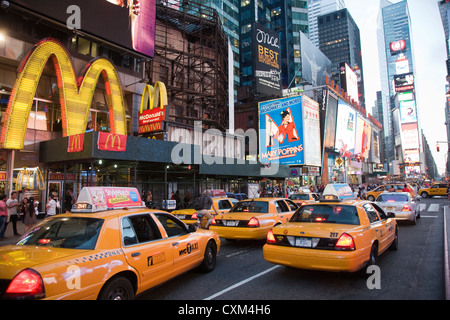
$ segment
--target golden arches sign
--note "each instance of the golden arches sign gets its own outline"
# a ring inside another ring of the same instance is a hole
[[[144,110],[153,110],[157,105],[159,99],[160,102],[160,109],[163,110],[168,103],[167,92],[165,84],[159,81],[157,81],[154,86],[152,86],[147,84],[144,89],[142,96],[141,101],[140,113],[142,114]]]
[[[126,135],[126,123],[125,110],[122,90],[117,71],[110,61],[104,58],[98,58],[93,60],[87,65],[83,76],[77,79],[68,53],[62,44],[55,39],[47,38],[38,43],[27,55],[20,65],[17,78],[8,103],[5,120],[5,124],[1,131],[0,140],[0,146],[7,149],[23,149],[28,119],[37,87],[47,61],[51,58],[56,72],[60,98],[63,132],[63,136],[69,136],[85,132],[90,108],[93,99],[94,91],[100,75],[102,75],[105,83],[110,119],[111,132]]]

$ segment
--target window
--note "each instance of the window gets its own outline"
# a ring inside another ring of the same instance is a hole
[[[286,200],[286,202],[288,205],[290,209],[289,210],[289,211],[293,211],[297,210],[298,206],[293,202],[289,200]]]
[[[365,211],[370,222],[370,223],[374,223],[375,222],[380,221],[380,218],[377,213],[375,209],[369,204],[365,204],[363,207]]]
[[[312,222],[344,224],[356,225],[360,224],[359,218],[356,206],[342,205],[308,205],[301,207],[295,212],[290,221],[291,222]]]
[[[288,207],[284,201],[282,200],[280,200],[275,202],[275,206],[277,210],[277,213],[281,213],[290,211]]]
[[[229,211],[232,212],[239,212],[264,213],[268,213],[268,202],[262,201],[242,201],[238,203]]]
[[[19,242],[18,245],[28,245],[54,247],[60,248],[94,250],[103,222],[103,219],[85,218],[76,218],[55,218],[47,220],[44,224],[34,230]]]
[[[231,204],[228,200],[221,200],[218,202],[218,206],[219,210],[227,209],[231,209],[232,205]]]
[[[122,238],[124,246],[134,245],[147,242],[162,238],[158,230],[151,217],[147,214],[142,215],[138,215],[126,217],[122,219]]]
[[[169,237],[171,237],[183,235],[188,233],[188,231],[183,223],[177,219],[169,215],[162,213],[155,213],[156,216],[161,223],[165,229],[168,236]]]

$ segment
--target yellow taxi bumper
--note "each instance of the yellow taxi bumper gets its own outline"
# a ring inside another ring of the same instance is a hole
[[[318,270],[338,272],[354,272],[359,270],[365,266],[369,259],[370,254],[369,250],[343,251],[319,250],[294,247],[289,247],[267,244],[263,245],[263,252],[265,260],[275,264],[278,264],[301,269]]]

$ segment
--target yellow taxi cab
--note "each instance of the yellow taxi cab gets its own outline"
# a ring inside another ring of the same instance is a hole
[[[368,265],[375,264],[379,255],[389,248],[397,249],[398,243],[398,227],[393,213],[386,214],[376,203],[364,200],[356,200],[352,195],[351,187],[344,184],[334,185],[330,184],[325,188],[323,198],[318,202],[304,205],[299,208],[288,222],[276,226],[267,234],[267,241],[263,248],[264,259],[272,263],[303,269],[351,272],[358,271]]]
[[[16,245],[0,247],[0,276],[1,282],[0,299],[49,299],[53,300],[66,299],[92,299],[111,300],[132,299],[137,295],[178,275],[191,269],[198,267],[207,272],[212,271],[215,267],[217,253],[220,247],[220,240],[217,234],[211,231],[191,229],[172,215],[163,211],[144,208],[138,192],[136,188],[103,187],[88,187],[81,190],[77,203],[73,205],[72,212],[47,218],[21,237]]]
[[[447,184],[443,183],[434,183],[436,184],[432,184],[432,186],[428,188],[421,188],[418,193],[420,196],[424,198],[436,196],[446,196],[447,194]]]
[[[213,203],[209,211],[213,215],[215,215],[215,210],[214,212],[213,206],[219,214],[227,213],[235,204],[239,202],[237,199],[227,197],[225,191],[221,190],[212,190],[212,199]],[[197,216],[196,211],[194,208],[194,203],[192,203],[186,208],[172,211],[171,213],[185,223],[189,225],[197,223]]]
[[[403,192],[403,189],[405,185],[405,183],[393,183],[391,184],[381,185],[373,190],[369,191],[366,196],[368,201],[375,201],[375,200],[379,195],[380,194],[385,191],[387,192],[391,192],[391,187],[394,187],[396,193],[397,192]],[[412,197],[415,198],[414,188],[409,184],[406,184]]]
[[[304,193],[299,193],[291,194],[289,197],[289,199],[296,203],[298,205],[302,205],[308,203],[314,202],[318,200],[319,200],[319,195],[315,193],[312,193],[306,192]]]
[[[261,240],[266,238],[267,233],[274,225],[288,221],[298,207],[292,200],[281,198],[258,198],[242,200],[238,203],[227,213],[215,216],[209,229],[217,232],[219,236],[225,239],[246,239]]]

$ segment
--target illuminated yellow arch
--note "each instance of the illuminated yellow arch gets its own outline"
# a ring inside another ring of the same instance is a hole
[[[0,144],[7,149],[23,149],[28,119],[37,87],[47,61],[52,58],[56,73],[60,97],[63,132],[63,136],[73,135],[85,132],[90,108],[98,79],[101,73],[105,82],[110,118],[111,133],[127,134],[124,101],[120,81],[114,66],[106,58],[96,58],[85,67],[84,77],[80,77],[77,81],[69,55],[64,46],[54,39],[47,38],[36,45],[28,54],[20,65],[17,78],[8,103],[4,125],[1,131]]]
[[[145,108],[145,110],[149,109],[151,110],[157,106],[158,100],[160,101],[160,109],[164,109],[164,107],[168,105],[167,98],[167,92],[165,84],[159,81],[157,81],[154,86],[149,85],[147,84],[144,89],[142,96],[141,101],[140,113],[142,113]]]

